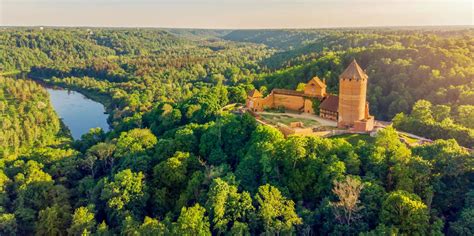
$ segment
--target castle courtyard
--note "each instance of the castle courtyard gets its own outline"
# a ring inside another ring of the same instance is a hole
[[[262,112],[256,112],[264,120],[274,121],[282,123],[288,125],[292,122],[296,122],[299,121],[303,122],[305,127],[317,128],[320,127],[332,127],[337,128],[337,122],[335,121],[321,118],[321,117],[306,113],[301,113],[301,114],[289,112],[282,113]]]

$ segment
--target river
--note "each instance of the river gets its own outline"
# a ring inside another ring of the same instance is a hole
[[[86,133],[92,128],[100,127],[105,131],[109,131],[109,127],[107,120],[108,115],[105,113],[105,109],[103,105],[88,98],[78,92],[63,89],[59,89],[46,87],[46,88],[50,95],[51,102],[56,112],[70,131],[72,136],[75,140],[80,139],[81,136]]]
[[[86,133],[92,128],[100,127],[105,131],[109,131],[110,127],[107,122],[108,116],[104,107],[101,103],[92,100],[86,97],[81,93],[65,89],[47,86],[42,83],[38,83],[41,85],[47,90],[50,95],[50,100],[56,112],[63,122],[69,129],[74,140],[80,139],[81,136]],[[8,75],[8,77],[19,79],[30,79],[27,72],[21,72]]]

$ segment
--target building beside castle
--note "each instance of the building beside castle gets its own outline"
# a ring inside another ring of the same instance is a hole
[[[374,117],[369,114],[369,107],[366,98],[368,77],[355,60],[354,60],[339,77],[339,96],[326,93],[326,84],[317,77],[312,78],[305,86],[303,91],[298,91],[283,89],[273,89],[270,94],[265,97],[257,90],[249,91],[246,106],[251,111],[259,112],[269,108],[278,108],[282,107],[288,110],[313,114],[319,113],[319,116],[323,118],[337,121],[338,128],[346,128],[354,131],[361,132],[371,131],[374,126]],[[319,111],[315,113],[313,104],[319,103]]]

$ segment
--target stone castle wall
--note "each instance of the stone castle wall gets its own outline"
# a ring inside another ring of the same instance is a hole
[[[262,109],[261,110],[265,109],[266,108],[273,108],[274,106],[274,98],[273,94],[271,94],[263,98],[261,98]]]
[[[276,108],[283,107],[286,109],[290,110],[306,112],[314,114],[314,109],[313,111],[312,103],[310,99],[306,99],[302,96],[298,96],[283,94],[273,93],[273,92],[267,96],[263,98],[248,98],[245,105],[253,111],[257,111],[259,112],[269,108]]]
[[[266,108],[273,108],[274,106],[273,98],[274,100],[273,94],[271,94],[263,98],[259,97],[260,98],[248,98],[246,102],[246,107],[250,108],[252,111],[256,111],[258,112],[262,111]]]
[[[274,107],[276,108],[280,107],[284,107],[287,109],[297,111],[303,111],[304,107],[304,98],[301,96],[294,96],[283,94],[273,94],[274,100]]]
[[[362,131],[360,132],[370,131],[374,129],[374,126],[375,122],[374,117],[370,117],[367,119],[359,121],[355,121],[354,124],[353,130],[356,131]]]

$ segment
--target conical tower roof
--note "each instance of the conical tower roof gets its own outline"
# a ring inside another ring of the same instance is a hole
[[[340,79],[348,79],[361,80],[368,79],[368,77],[367,75],[358,64],[355,59],[351,62],[351,63],[344,71],[340,76]]]

